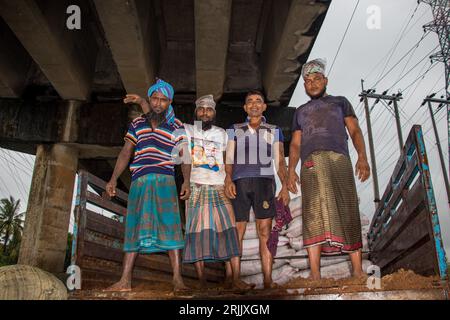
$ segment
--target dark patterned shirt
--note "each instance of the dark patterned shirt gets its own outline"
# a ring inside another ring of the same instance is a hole
[[[300,156],[303,163],[313,151],[332,151],[349,156],[348,143],[348,136],[346,130],[344,118],[351,116],[356,117],[354,110],[351,104],[345,97],[329,95],[318,99],[311,100],[297,109],[294,116],[292,127],[292,131],[302,130],[301,149]]]

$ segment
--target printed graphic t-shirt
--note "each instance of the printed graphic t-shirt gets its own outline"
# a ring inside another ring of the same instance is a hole
[[[223,152],[225,152],[227,143],[227,136],[225,130],[216,126],[212,126],[209,130],[203,131],[201,125],[197,125],[184,124],[189,143],[189,148],[191,155],[192,166],[191,173],[191,182],[200,184],[213,185],[223,185],[225,178],[225,169],[223,156]]]

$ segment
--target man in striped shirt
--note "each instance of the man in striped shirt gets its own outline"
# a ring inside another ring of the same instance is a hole
[[[125,137],[125,144],[119,156],[111,179],[107,185],[107,191],[110,196],[114,196],[117,180],[132,159],[129,166],[132,176],[132,182],[129,193],[125,231],[123,272],[120,281],[106,290],[111,291],[130,291],[133,265],[138,254],[148,254],[158,252],[168,252],[173,270],[173,282],[175,291],[185,289],[181,274],[181,250],[184,246],[174,173],[174,164],[183,157],[181,166],[183,174],[184,182],[181,189],[180,198],[185,201],[190,195],[190,173],[191,169],[185,131],[183,125],[175,116],[171,104],[174,92],[172,86],[161,79],[149,89],[150,108],[149,112],[133,120]]]

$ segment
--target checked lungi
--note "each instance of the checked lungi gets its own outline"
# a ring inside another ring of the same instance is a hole
[[[181,225],[181,220],[179,211],[177,191],[174,177],[170,175],[158,174],[151,173],[140,177],[132,182],[128,199],[128,204],[126,220],[124,252],[152,253],[184,248],[184,243]]]
[[[224,185],[207,185],[191,183],[191,195],[187,205],[186,234],[185,247],[183,257],[183,263],[192,263],[200,261],[225,261],[235,256],[240,256],[240,250],[237,231],[235,225],[235,219],[231,203],[224,193]]]
[[[361,224],[354,176],[351,161],[348,156],[331,151],[315,151],[302,164],[300,176],[301,182],[303,226],[303,239],[305,248],[321,244],[323,254],[338,254],[342,252],[351,252],[362,248]]]

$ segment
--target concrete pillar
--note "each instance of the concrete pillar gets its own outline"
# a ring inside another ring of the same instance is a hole
[[[78,126],[80,119],[80,110],[83,104],[83,101],[71,100],[67,100],[65,107],[65,115],[63,128],[62,132],[61,141],[67,143],[76,142],[78,139]]]
[[[53,273],[63,272],[65,258],[74,184],[78,161],[78,150],[61,144],[54,145],[39,145],[37,149],[35,164],[29,198],[25,224],[18,263],[34,266]]]

